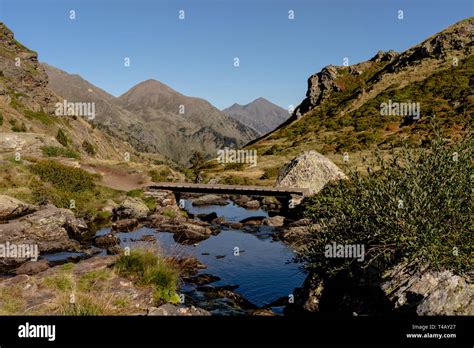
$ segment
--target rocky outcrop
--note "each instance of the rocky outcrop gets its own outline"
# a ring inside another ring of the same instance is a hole
[[[46,88],[48,79],[46,73],[39,63],[37,53],[28,49],[15,40],[13,32],[6,27],[3,23],[0,23],[0,70],[2,74],[2,78],[0,84],[0,101],[7,103],[11,103],[15,97],[15,103],[20,103],[29,109],[34,111],[38,111],[42,110],[47,113],[53,113],[55,109],[54,104],[58,101],[58,97],[52,92]],[[12,91],[16,92],[14,94],[10,93]],[[21,67],[18,67],[18,61]]]
[[[306,97],[300,105],[295,110],[293,116],[297,118],[297,119],[323,102],[333,93],[341,90],[337,83],[338,72],[335,66],[329,65],[324,68],[319,72],[309,77],[308,82],[308,87]]]
[[[96,237],[94,240],[95,245],[100,248],[107,248],[115,246],[119,244],[120,244],[120,239],[112,233],[109,233],[109,234],[101,236]]]
[[[309,151],[295,158],[281,169],[276,181],[276,186],[293,187],[305,188],[309,189],[311,195],[315,194],[321,190],[328,182],[347,178],[345,174],[331,161],[324,156],[314,151]]]
[[[181,216],[175,217],[170,217],[157,214],[150,216],[148,220],[147,226],[154,228],[160,231],[174,233],[174,240],[182,244],[192,244],[209,238],[214,232],[210,227],[209,223],[202,221],[191,220]]]
[[[285,309],[285,313],[290,314],[302,312],[309,312],[313,313],[319,311],[320,307],[320,301],[322,297],[324,289],[324,281],[320,277],[315,274],[308,275],[303,284],[301,288],[296,288],[293,293],[294,297],[293,302],[288,303]]]
[[[280,216],[276,215],[278,216],[269,217],[264,219],[263,222],[264,225],[275,227],[282,227],[284,224],[285,218],[282,216]]]
[[[53,206],[49,205],[40,210],[33,213],[0,225],[0,244],[19,245],[32,245],[37,246],[40,253],[48,253],[62,251],[77,251],[81,249],[80,243],[77,241],[82,239],[89,230],[84,220],[76,218],[70,210],[57,208]],[[13,258],[2,258],[0,261],[0,269],[7,270],[14,268],[27,261],[29,259]]]
[[[60,147],[61,145],[54,137],[47,135],[32,133],[0,133],[0,154],[5,153],[14,153],[16,152],[33,154],[38,155],[42,154],[42,147],[51,146]]]
[[[403,264],[396,267],[385,275],[386,281],[382,284],[382,288],[388,297],[394,304],[395,310],[412,312],[416,312],[417,315],[474,315],[474,289],[468,278],[457,275],[448,270],[440,271],[431,270],[425,267],[423,269],[413,265],[405,265]]]
[[[146,205],[140,198],[134,197],[127,197],[123,202],[113,209],[113,220],[130,219],[138,219],[138,220],[146,218],[149,213],[150,213],[150,209]]]
[[[4,195],[0,195],[0,221],[5,221],[14,219],[34,212],[38,209],[37,207],[23,202],[15,198],[8,196]]]

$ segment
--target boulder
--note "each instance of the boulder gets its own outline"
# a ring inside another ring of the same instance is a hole
[[[113,223],[112,225],[112,229],[113,231],[122,232],[129,232],[134,230],[138,225],[138,220],[134,218],[132,219],[127,219],[119,220]]]
[[[146,205],[140,198],[134,197],[127,197],[123,202],[113,209],[114,220],[127,219],[138,219],[138,220],[146,218],[150,211]]]
[[[194,198],[192,202],[193,206],[198,206],[217,205],[221,205],[223,206],[228,204],[228,203],[227,199],[217,195],[209,194],[210,195],[205,195],[195,199]]]
[[[310,195],[313,195],[320,191],[328,182],[347,178],[345,174],[331,161],[322,155],[314,151],[309,151],[295,158],[283,167],[280,171],[276,181],[276,186],[307,188]]]
[[[474,315],[474,289],[468,278],[455,274],[449,270],[437,271],[431,270],[426,267],[420,267],[413,265],[407,265],[401,264],[386,274],[385,277],[386,281],[382,284],[382,288],[386,295],[394,304],[395,310],[414,312],[418,315],[431,315],[435,316],[448,315]]]
[[[47,270],[50,266],[49,267],[49,262],[46,260],[41,260],[39,261],[30,261],[23,264],[15,270],[15,274],[18,275],[24,274],[29,275],[33,275],[41,272]]]
[[[217,215],[215,212],[212,212],[208,214],[200,214],[196,215],[197,217],[203,221],[210,222],[211,222],[219,217]]]
[[[212,230],[210,228],[190,223],[182,223],[177,228],[174,235],[174,239],[178,242],[185,244],[189,244],[209,238],[212,234]]]
[[[120,244],[120,239],[112,233],[111,233],[101,236],[95,237],[94,242],[95,245],[100,248],[107,248],[115,246],[119,244]]]
[[[38,207],[23,202],[15,198],[4,195],[0,195],[0,221],[5,221],[14,219],[34,212],[38,210]]]
[[[284,224],[285,219],[283,216],[279,216],[277,215],[275,216],[266,218],[263,220],[263,224],[269,226],[278,227],[282,227]]]
[[[39,253],[47,253],[63,251],[79,251],[81,248],[78,240],[84,239],[89,229],[83,219],[76,218],[71,210],[57,208],[49,205],[43,209],[4,224],[0,224],[0,244],[21,245],[32,245],[37,246]],[[22,259],[2,258],[0,261],[0,269],[9,269],[17,267],[29,259]]]
[[[250,209],[259,209],[260,207],[260,202],[257,200],[251,200],[244,204],[244,206],[245,208]]]

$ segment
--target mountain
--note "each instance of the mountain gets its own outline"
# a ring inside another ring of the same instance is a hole
[[[19,43],[14,37],[13,32],[0,22],[0,153],[10,154],[18,152],[22,155],[41,155],[44,148],[49,146],[49,151],[72,151],[86,158],[91,157],[98,159],[123,159],[124,153],[134,150],[128,144],[112,137],[91,126],[83,116],[59,116],[55,114],[56,104],[62,102],[62,98],[48,87],[48,76],[43,67],[38,61],[38,54]],[[65,147],[56,139],[58,134],[62,132],[62,143],[69,143]]]
[[[433,122],[440,130],[446,139],[453,141],[472,132],[474,117],[474,63],[472,33],[474,17],[470,17],[451,26],[401,53],[393,51],[379,51],[371,59],[349,66],[338,66],[330,65],[309,77],[306,95],[289,120],[273,131],[247,145],[246,149],[258,151],[258,166],[241,173],[229,173],[252,179],[251,183],[263,184],[273,182],[280,166],[307,150],[314,150],[325,155],[341,168],[366,169],[365,158],[371,157],[376,149],[388,155],[392,147],[399,148],[402,142],[412,146],[422,146],[425,139],[433,136]],[[224,175],[217,166],[216,175]]]
[[[69,101],[76,102],[88,101],[96,104],[96,119],[92,120],[100,128],[120,139],[127,141],[139,151],[160,153],[183,165],[187,164],[193,152],[198,150],[209,157],[214,157],[218,149],[225,147],[239,147],[256,138],[259,134],[251,128],[227,116],[203,99],[185,96],[162,83],[155,80],[148,80],[138,84],[119,97],[115,97],[95,86],[78,75],[69,74],[59,69],[43,64],[49,78],[49,88]]]
[[[236,103],[229,107],[223,110],[225,114],[256,130],[262,135],[272,131],[289,118],[289,114],[288,111],[272,103],[264,98],[259,98],[243,106]]]
[[[118,103],[123,109],[140,116],[149,129],[153,130],[155,137],[159,143],[161,152],[182,163],[186,163],[194,151],[199,151],[210,157],[216,157],[216,150],[226,147],[240,147],[259,136],[256,131],[227,116],[204,99],[186,96],[174,90],[168,86],[156,80],[147,80],[135,86],[118,98]]]

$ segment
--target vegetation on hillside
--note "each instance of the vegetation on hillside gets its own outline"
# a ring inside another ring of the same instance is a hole
[[[438,135],[425,146],[415,149],[405,146],[388,161],[376,155],[376,162],[369,167],[367,176],[363,176],[356,172],[352,173],[349,180],[344,180],[328,186],[306,204],[306,215],[321,226],[321,230],[312,234],[310,240],[299,256],[299,260],[306,261],[309,269],[333,275],[341,271],[353,271],[374,267],[381,272],[402,261],[428,264],[437,269],[447,268],[462,273],[472,268],[473,206],[473,196],[472,191],[474,167],[472,159],[474,146],[473,137],[468,137],[459,143],[451,144]],[[325,246],[334,243],[345,245],[362,244],[365,248],[365,260],[361,263],[352,258],[325,258]]]

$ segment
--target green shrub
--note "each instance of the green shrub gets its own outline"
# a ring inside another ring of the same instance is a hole
[[[163,168],[159,171],[158,171],[154,169],[149,171],[149,175],[152,181],[156,182],[160,182],[167,181],[168,176],[172,173],[171,172],[169,168]]]
[[[62,145],[66,147],[68,144],[68,140],[65,133],[64,132],[61,128],[59,128],[56,137],[57,141]]]
[[[83,148],[85,152],[92,156],[94,156],[96,153],[96,151],[93,145],[91,144],[86,140],[84,140],[82,144],[82,148]]]
[[[29,119],[34,119],[39,121],[43,124],[46,125],[50,125],[54,124],[55,120],[53,116],[47,114],[41,111],[40,112],[36,112],[29,110],[25,110],[24,113],[25,117]]]
[[[140,285],[152,285],[154,289],[153,294],[156,303],[165,302],[173,302],[175,303],[179,301],[179,297],[177,293],[179,277],[179,273],[176,269],[166,262],[161,257],[151,250],[137,249],[132,249],[129,255],[124,254],[120,255],[115,265],[115,269],[119,275],[126,277]]]
[[[93,189],[95,186],[94,180],[95,176],[79,168],[75,168],[63,165],[54,161],[47,160],[43,161],[39,161],[31,167],[32,172],[40,177],[41,179],[50,183],[57,188],[69,192],[79,192]]]
[[[457,144],[449,146],[438,134],[435,139],[430,141],[427,148],[410,149],[406,146],[390,160],[384,160],[378,155],[375,165],[379,170],[370,170],[367,177],[354,172],[348,180],[340,181],[325,188],[306,204],[306,213],[314,222],[322,224],[321,231],[313,233],[308,243],[298,256],[299,260],[306,261],[309,269],[333,275],[343,270],[350,271],[362,270],[370,265],[382,272],[403,261],[428,264],[437,269],[448,268],[461,273],[472,268],[471,252],[473,227],[472,221],[473,213],[472,204],[473,140],[468,138]],[[365,248],[365,262],[342,258],[325,258],[325,246],[334,242],[340,244],[362,244]],[[458,154],[457,162],[453,156],[454,152]]]
[[[278,175],[280,168],[281,167],[269,167],[264,169],[264,173],[261,177],[261,179],[276,179],[276,178]]]
[[[58,147],[54,146],[47,146],[41,148],[43,155],[49,157],[66,157],[70,158],[79,159],[80,157],[78,153],[73,150],[69,148]]]

